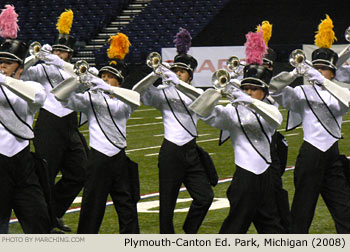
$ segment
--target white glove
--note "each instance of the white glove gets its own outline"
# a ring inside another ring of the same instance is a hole
[[[177,75],[172,71],[168,69],[164,70],[163,69],[162,80],[163,78],[163,83],[165,83],[169,85],[170,84],[178,85],[180,82],[180,81]]]
[[[0,84],[4,83],[6,79],[6,75],[2,73],[0,73]]]
[[[52,53],[52,48],[49,44],[45,44],[43,45],[41,51],[42,49],[42,52],[48,53],[48,52]]]
[[[234,97],[233,103],[239,103],[237,102],[248,103],[252,103],[252,99],[251,96],[250,96],[241,90],[238,89],[234,89],[231,95]]]
[[[94,91],[101,90],[105,92],[110,93],[111,89],[111,86],[103,80],[102,79],[97,77],[94,77],[89,80],[93,85],[90,89],[92,91]]]
[[[321,84],[324,82],[325,77],[317,70],[311,67],[308,67],[306,70],[307,77],[310,82],[315,82]]]
[[[50,65],[54,65],[58,67],[63,69],[64,63],[64,62],[58,55],[47,53],[42,53],[42,58],[41,58],[46,64]]]
[[[99,72],[97,69],[98,68],[93,67],[89,67],[89,70],[88,71],[92,74],[96,76],[98,76]]]

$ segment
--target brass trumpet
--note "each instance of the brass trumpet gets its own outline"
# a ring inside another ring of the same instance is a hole
[[[148,65],[149,67],[154,69],[158,68],[159,65],[161,65],[161,56],[160,54],[156,52],[153,52],[149,54],[146,60],[147,67]]]
[[[81,76],[79,75],[87,74],[88,72],[89,66],[88,62],[87,62],[84,60],[81,60],[77,61],[74,65],[73,69],[76,74],[76,75]]]
[[[313,67],[312,63],[308,60],[307,61],[305,53],[302,50],[298,49],[296,49],[292,51],[289,57],[289,62],[293,67],[297,68],[298,72],[303,75],[305,74],[307,66],[312,67]]]
[[[346,29],[345,34],[345,38],[349,43],[350,41],[350,26]]]
[[[240,60],[237,56],[231,56],[226,62],[227,69],[232,72],[231,74],[231,78],[235,78],[242,75],[243,73],[243,68],[240,66],[245,66]]]
[[[312,63],[308,60],[307,61],[305,53],[302,50],[298,49],[294,49],[296,50],[293,50],[289,57],[289,62],[292,66],[296,68],[298,73],[302,75],[304,75],[305,78],[308,79],[307,70],[308,67],[313,67]],[[312,85],[317,83],[313,81],[310,81],[308,80]]]
[[[43,50],[41,44],[37,41],[35,41],[31,43],[29,47],[29,51],[30,55],[34,56],[38,58],[42,58],[41,56],[41,52],[48,53],[52,53],[51,51]]]
[[[169,69],[170,68],[162,63],[162,59],[160,54],[156,52],[153,52],[149,54],[146,60],[146,65],[153,69],[154,72],[160,75],[163,75],[162,68],[160,67],[163,67],[167,69]],[[168,76],[163,76],[166,77]]]
[[[81,83],[85,85],[82,86],[82,91],[84,91],[92,87],[92,83],[89,82],[89,76],[94,75],[92,76],[96,76],[96,74],[90,71],[89,70],[90,67],[88,63],[84,60],[79,60],[74,64],[73,69],[74,73],[78,76],[77,80]]]
[[[227,68],[231,71],[237,73],[235,72],[239,73],[242,71],[237,72],[237,69],[238,71],[240,66],[246,66],[242,63],[241,63],[240,59],[236,56],[232,56],[227,60],[226,64]]]
[[[350,55],[350,45],[347,45],[338,55],[338,60],[336,66],[336,67],[340,67],[349,59]],[[345,38],[349,43],[350,41],[350,25],[345,31]]]
[[[213,73],[211,81],[214,88],[218,90],[224,89],[226,85],[230,82],[231,77],[229,72],[224,69],[219,69]]]

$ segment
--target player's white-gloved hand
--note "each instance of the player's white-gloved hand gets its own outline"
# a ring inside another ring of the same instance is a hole
[[[173,84],[176,85],[180,83],[179,77],[172,71],[168,69],[164,69],[162,75],[163,83],[169,84]]]
[[[50,53],[51,51],[52,53],[52,48],[50,45],[46,44],[45,43],[42,47],[41,51],[39,55],[39,58],[43,60],[46,64],[50,65],[54,65],[60,68],[63,68],[63,63],[64,63],[62,59],[57,55]]]
[[[93,67],[89,67],[89,70],[88,71],[95,76],[98,76],[99,72],[97,68]]]
[[[41,49],[42,52],[48,53],[52,53],[52,47],[48,44],[44,44]]]
[[[102,79],[97,77],[94,77],[89,80],[89,81],[92,85],[93,86],[89,89],[92,91],[102,90],[103,91],[109,93],[111,90],[111,86],[103,80]]]
[[[231,94],[234,99],[233,102],[234,103],[242,102],[243,103],[252,103],[252,99],[250,95],[246,94],[246,93],[239,89],[234,89],[232,93]]]
[[[319,84],[323,84],[325,77],[317,70],[311,67],[308,67],[306,70],[307,77],[310,82],[315,82]]]

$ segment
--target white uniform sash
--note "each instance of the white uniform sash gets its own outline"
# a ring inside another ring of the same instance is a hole
[[[309,106],[311,110],[320,123],[329,134],[333,137],[337,139],[341,139],[341,128],[336,119],[336,118],[331,110],[323,100],[322,98],[314,86],[311,87],[313,88],[304,89],[301,85],[301,88],[304,93],[307,103]]]
[[[54,68],[56,69],[54,70],[58,72],[58,74],[51,74],[49,75],[46,68],[44,64],[41,64],[45,73],[47,79],[51,87],[53,88],[55,87],[64,80],[64,79],[61,73],[58,68]]]
[[[262,124],[257,114],[250,109],[243,105],[238,104],[235,108],[241,128],[244,134],[249,142],[258,154],[264,159],[266,163],[271,164],[270,144],[270,140],[264,129]]]
[[[24,120],[19,116],[10,102],[2,86],[0,84],[0,88],[2,93],[5,98],[6,99],[0,99],[0,123],[13,135],[22,139],[29,140],[34,138],[34,135],[32,127]]]
[[[192,137],[196,137],[198,136],[197,129],[196,125],[193,119],[191,114],[185,104],[177,90],[174,88],[164,88],[166,89],[162,89],[167,102],[169,107],[175,118],[179,123]]]
[[[117,148],[122,149],[126,147],[126,138],[119,128],[117,124],[112,117],[108,102],[101,92],[93,93],[88,92],[91,106],[97,122],[101,130],[109,142]]]

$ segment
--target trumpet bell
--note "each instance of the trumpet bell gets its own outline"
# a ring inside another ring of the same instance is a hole
[[[146,61],[147,66],[149,66],[149,67],[154,69],[158,67],[161,63],[161,56],[160,54],[156,52],[153,52],[149,54]]]
[[[306,58],[305,54],[302,50],[298,49],[297,49],[293,51],[292,52],[289,57],[289,63],[294,67],[295,67],[299,66],[305,62]]]
[[[29,51],[30,55],[36,56],[40,53],[41,49],[41,44],[39,42],[35,41],[36,42],[32,42],[29,47]]]
[[[74,72],[78,75],[86,74],[87,73],[89,68],[89,64],[84,60],[80,60],[76,62],[73,68]]]
[[[227,68],[231,71],[235,71],[239,66],[240,65],[240,61],[238,57],[236,56],[232,56],[227,60],[226,64]]]
[[[218,69],[220,70],[215,71],[212,76],[212,83],[215,89],[222,89],[228,84],[230,80],[230,76],[229,72],[223,69]]]
[[[349,43],[350,41],[350,26],[346,29],[345,34],[345,38]]]

